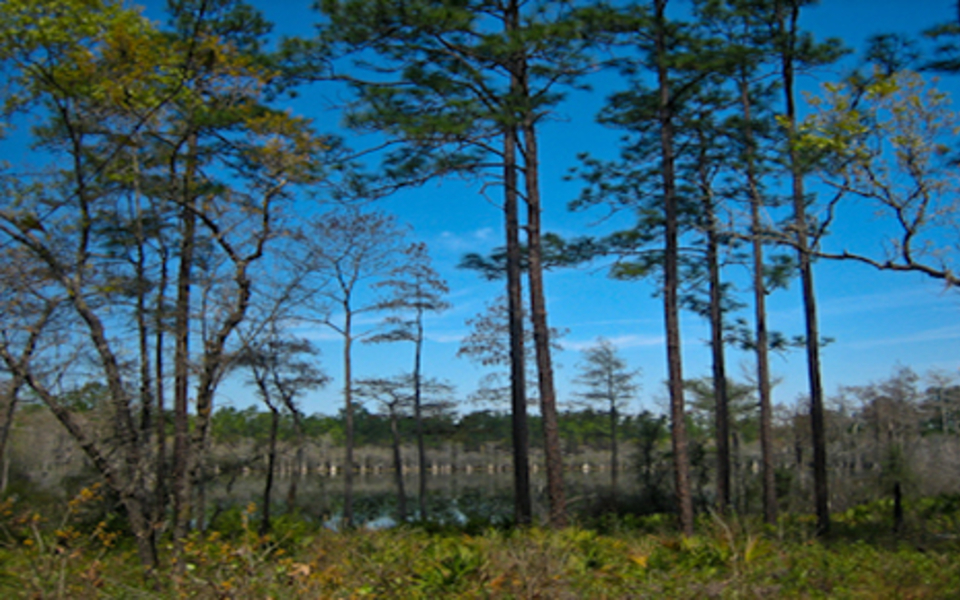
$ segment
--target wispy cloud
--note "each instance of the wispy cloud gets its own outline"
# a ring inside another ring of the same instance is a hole
[[[847,347],[857,349],[865,349],[885,346],[898,345],[960,339],[960,325],[951,325],[942,327],[915,332],[900,336],[857,341],[846,344]]]
[[[830,314],[842,315],[844,314],[888,310],[934,304],[942,302],[942,296],[925,287],[918,288],[904,288],[897,290],[887,290],[882,292],[832,298],[824,304],[824,310]]]
[[[312,342],[318,342],[337,341],[342,340],[342,336],[338,333],[325,326],[319,326],[315,328],[301,333],[300,337]]]
[[[442,344],[455,343],[459,343],[462,341],[466,334],[459,332],[449,332],[445,333],[427,333],[426,337],[429,341]]]
[[[943,299],[941,295],[933,291],[928,287],[895,289],[874,293],[832,297],[822,302],[820,311],[823,316],[841,317],[846,315],[895,310],[925,306],[942,303]],[[802,306],[796,306],[788,309],[772,313],[779,317],[798,317],[802,315]]]
[[[489,248],[497,239],[494,229],[490,227],[482,227],[466,233],[459,232],[443,231],[439,237],[439,244],[449,251],[461,252],[465,251]]]
[[[853,315],[891,311],[916,310],[926,306],[943,304],[943,296],[926,287],[895,289],[881,292],[830,297],[821,302],[819,310],[821,317],[841,318]],[[796,305],[789,308],[770,311],[767,316],[775,320],[793,321],[803,318],[803,305]]]
[[[654,323],[658,323],[663,319],[659,320],[650,318],[645,319],[633,318],[629,318],[625,319],[618,319],[596,320],[584,321],[564,324],[566,326],[572,328],[614,325],[634,325]]]
[[[665,338],[661,335],[648,335],[626,334],[624,335],[616,336],[605,338],[619,349],[624,349],[640,347],[658,346],[664,344]],[[564,350],[575,350],[580,351],[596,345],[597,341],[595,338],[587,341],[581,341],[565,340],[560,342]]]

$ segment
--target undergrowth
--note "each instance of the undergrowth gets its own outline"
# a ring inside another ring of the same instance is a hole
[[[332,532],[293,516],[277,518],[270,536],[257,535],[256,506],[238,509],[219,520],[218,530],[191,534],[177,558],[171,542],[160,543],[161,565],[149,576],[138,564],[133,543],[107,521],[91,521],[86,507],[100,500],[98,487],[83,489],[54,520],[8,499],[0,505],[0,596],[14,598],[209,598],[214,599],[345,598],[422,599],[433,598],[632,598],[953,598],[960,589],[960,497],[927,498],[909,505],[907,527],[895,535],[890,528],[890,507],[880,501],[834,515],[834,535],[826,540],[814,539],[811,517],[787,515],[774,528],[736,516],[702,515],[695,536],[686,539],[673,532],[671,517],[633,517],[598,528],[572,527],[564,530],[484,528],[473,522],[467,529],[409,526],[377,531]]]

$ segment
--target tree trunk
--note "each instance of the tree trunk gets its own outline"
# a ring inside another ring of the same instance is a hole
[[[195,458],[192,463],[189,475],[192,483],[199,486],[198,502],[195,510],[198,528],[203,530],[205,521],[205,486],[206,480],[205,469],[216,388],[229,362],[224,352],[227,343],[232,333],[243,320],[249,307],[252,290],[252,284],[247,275],[248,264],[261,256],[263,243],[271,234],[265,217],[263,231],[258,234],[259,239],[258,250],[243,259],[230,249],[228,253],[235,269],[233,279],[236,289],[232,307],[219,327],[209,338],[204,339],[202,359],[199,371],[196,392],[196,411],[192,439],[192,452]],[[221,244],[221,248],[227,247]]]
[[[796,134],[796,110],[794,96],[794,66],[793,55],[797,42],[796,36],[799,7],[795,2],[788,2],[791,11],[788,25],[782,4],[778,6],[781,32],[785,37],[785,45],[782,57],[782,77],[790,139],[789,160],[792,182],[792,198],[794,214],[794,224],[801,277],[806,331],[806,347],[810,396],[810,410],[814,463],[814,490],[818,535],[829,534],[830,524],[824,411],[819,350],[819,332],[809,240],[803,172],[793,141]]]
[[[903,528],[904,516],[904,512],[902,500],[902,489],[900,481],[896,481],[893,486],[893,524],[894,522],[893,530],[895,534],[900,534]]]
[[[507,259],[506,263],[510,356],[511,406],[515,507],[515,521],[518,526],[530,525],[532,518],[532,503],[530,491],[529,460],[529,438],[526,407],[524,333],[523,317],[521,249],[519,238],[519,202],[517,152],[518,133],[516,125],[509,115],[509,121],[503,124],[504,148],[503,164],[504,174],[504,210]],[[508,37],[519,29],[519,0],[508,0],[504,14],[504,26]],[[520,82],[517,76],[517,57],[513,57],[510,66],[510,87],[513,95],[519,91]]]
[[[515,521],[518,526],[530,525],[532,517],[532,504],[530,492],[529,465],[529,439],[527,417],[525,382],[523,315],[521,272],[521,252],[519,238],[518,194],[516,154],[517,134],[516,125],[507,122],[504,126],[504,208],[507,261],[506,265],[510,354],[511,414],[514,478]],[[518,9],[516,0],[511,0],[508,7],[507,29],[518,27]],[[511,75],[511,87],[517,87],[516,76]]]
[[[523,127],[527,213],[527,230],[531,313],[536,354],[547,480],[547,489],[550,507],[549,518],[552,527],[561,528],[567,526],[566,501],[563,480],[563,463],[556,400],[543,277],[541,239],[541,208],[538,175],[538,150],[535,126],[528,115]]]
[[[154,408],[152,395],[153,391],[151,366],[150,361],[150,337],[148,324],[147,293],[150,286],[146,272],[146,254],[144,248],[146,241],[143,236],[142,213],[138,196],[136,210],[137,214],[135,235],[137,246],[136,277],[137,281],[136,290],[136,323],[139,346],[139,361],[140,371],[139,392],[141,416],[140,428],[143,436],[145,445],[150,445],[150,437],[153,433],[152,421],[154,417],[152,413]]]
[[[344,389],[345,411],[344,417],[345,439],[344,494],[344,504],[342,521],[345,528],[350,528],[354,526],[353,503],[354,459],[354,409],[352,395],[352,314],[348,303],[345,304],[344,346],[343,350],[344,372]]]
[[[189,528],[190,511],[190,494],[188,478],[189,449],[189,417],[188,413],[190,313],[193,259],[196,234],[196,199],[193,194],[193,183],[195,166],[196,136],[191,134],[188,144],[187,168],[182,180],[181,219],[182,234],[180,244],[177,292],[174,320],[175,352],[174,357],[174,434],[172,486],[174,518],[173,537],[178,541],[184,538]]]
[[[145,249],[146,241],[143,229],[143,217],[139,190],[136,191],[136,214],[135,237],[137,243],[136,278],[136,323],[139,348],[139,374],[140,428],[139,437],[145,453],[149,453],[152,442],[151,437],[157,430],[153,422],[158,417],[153,414],[154,404],[150,349],[150,338],[147,294],[150,286],[147,274],[146,254]],[[155,492],[144,507],[145,517],[153,528],[161,523],[165,516],[162,511],[163,505]],[[139,167],[134,153],[135,182],[137,186],[140,179]],[[156,457],[158,464],[164,456],[160,455]]]
[[[712,366],[715,407],[715,432],[717,451],[717,505],[719,512],[723,513],[729,508],[731,500],[730,487],[730,463],[728,389],[725,365],[724,330],[718,244],[712,204],[709,199],[704,203],[709,205],[708,213],[711,224],[708,229],[707,250],[707,258],[709,273],[710,317]]]
[[[8,461],[6,453],[10,433],[18,404],[20,392],[26,382],[23,374],[27,371],[29,361],[35,352],[41,334],[59,305],[59,300],[46,303],[38,319],[32,326],[26,343],[16,363],[8,365],[7,369],[12,377],[5,384],[4,395],[7,400],[4,413],[4,419],[0,429],[0,466],[3,470],[2,481],[0,485],[0,493],[5,492],[8,484]],[[14,358],[4,353],[5,360]]]
[[[397,490],[398,512],[398,521],[403,524],[407,519],[406,495],[405,490],[403,470],[403,464],[401,452],[401,440],[398,423],[398,416],[396,412],[396,406],[394,402],[389,406],[390,412],[390,424],[392,440],[392,449],[395,477],[395,482]]]
[[[259,529],[259,534],[262,536],[266,535],[271,529],[271,498],[275,471],[276,457],[276,450],[280,416],[279,411],[274,405],[268,402],[268,407],[271,413],[271,420],[268,445],[267,464],[267,469],[263,493],[263,504]]]
[[[427,485],[428,474],[427,470],[422,410],[422,383],[421,378],[423,334],[423,307],[418,305],[417,310],[415,346],[414,383],[414,412],[417,442],[418,457],[419,487],[418,503],[419,509],[419,520],[425,522],[428,518],[426,505]]]
[[[619,460],[618,437],[618,427],[619,415],[615,401],[611,401],[610,412],[611,461],[610,459],[611,481],[611,497],[614,508],[616,509],[618,497]],[[611,385],[611,398],[613,398],[613,391]]]
[[[3,360],[13,372],[14,377],[19,378],[34,391],[39,398],[76,442],[112,491],[116,493],[126,512],[131,532],[134,536],[138,557],[142,565],[150,569],[156,567],[158,560],[155,542],[155,532],[146,515],[145,509],[150,503],[149,495],[141,480],[136,478],[138,473],[129,467],[136,463],[130,458],[136,458],[136,449],[122,443],[118,451],[124,458],[126,469],[113,463],[110,458],[84,430],[72,412],[59,403],[56,396],[38,382],[31,373],[21,370],[22,366],[13,361],[11,356],[3,351]],[[108,371],[115,370],[108,367]]]
[[[19,392],[23,382],[14,376],[12,380],[6,382],[4,396],[6,400],[3,423],[0,426],[0,466],[3,470],[3,474],[0,478],[0,494],[5,493],[8,483],[7,477],[6,456],[6,450],[19,397]]]
[[[728,390],[725,366],[724,325],[720,268],[718,230],[712,186],[707,169],[707,141],[704,136],[705,132],[701,128],[698,132],[700,154],[698,161],[698,176],[702,202],[702,226],[706,235],[706,261],[708,269],[709,293],[709,319],[711,334],[710,344],[712,359],[713,388],[715,408],[714,414],[717,469],[716,478],[716,508],[721,515],[729,509],[731,496],[730,489],[730,460]]]
[[[292,399],[286,403],[289,410],[291,411],[297,443],[294,465],[294,472],[291,477],[286,497],[287,512],[293,514],[296,510],[296,503],[298,491],[298,484],[303,472],[305,449],[305,436],[299,412],[294,405]]]
[[[164,369],[165,365],[164,356],[164,334],[165,330],[164,315],[166,300],[165,294],[168,281],[168,272],[167,257],[164,250],[161,262],[161,271],[157,294],[157,304],[155,308],[155,342],[154,352],[156,417],[155,421],[156,433],[156,460],[155,473],[156,479],[155,498],[155,526],[159,527],[166,520],[166,508],[168,503],[167,492],[167,432],[166,428],[167,422],[165,403]]]
[[[680,528],[684,535],[693,536],[693,509],[689,481],[689,469],[685,415],[678,299],[678,209],[675,191],[675,177],[672,114],[668,73],[666,58],[667,50],[665,11],[667,0],[654,0],[656,16],[655,40],[657,63],[659,95],[659,120],[661,140],[663,194],[665,223],[664,284],[664,310],[667,345],[668,380],[671,414],[671,432],[674,467],[675,490]]]
[[[760,436],[762,459],[763,499],[764,521],[769,524],[776,523],[778,515],[778,503],[776,495],[773,447],[771,385],[769,363],[769,347],[765,301],[767,293],[764,274],[764,260],[761,213],[763,203],[758,184],[755,160],[755,140],[752,127],[752,112],[748,79],[745,73],[741,73],[739,83],[741,105],[744,119],[743,132],[746,149],[746,170],[748,190],[750,197],[752,260],[752,284],[755,308],[755,351],[757,359],[757,379],[760,413]]]

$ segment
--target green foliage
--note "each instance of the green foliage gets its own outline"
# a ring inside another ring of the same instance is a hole
[[[759,417],[755,386],[748,383],[741,383],[728,379],[727,384],[728,409],[731,429],[742,436],[744,443],[755,441],[759,435]],[[713,394],[713,382],[709,377],[685,381],[684,386],[690,398],[689,404],[692,421],[691,435],[705,438],[714,435],[716,406]]]
[[[587,53],[593,42],[583,31],[584,21],[563,2],[544,2],[522,7],[514,26],[508,5],[488,0],[417,0],[400,5],[362,0],[327,0],[318,4],[325,18],[317,48],[352,59],[354,70],[344,78],[357,94],[348,111],[347,124],[355,129],[385,134],[404,144],[385,158],[384,172],[399,183],[417,183],[434,176],[457,172],[475,173],[500,163],[499,140],[506,128],[540,120],[563,98],[562,88],[576,87],[578,77],[592,66]],[[521,65],[528,88],[520,93],[511,83],[511,75],[520,76]]]
[[[950,598],[960,584],[960,547],[948,544],[893,544],[859,541],[854,531],[840,527],[839,537],[828,543],[810,542],[804,531],[812,532],[813,518],[786,517],[776,532],[749,521],[710,516],[700,520],[696,537],[682,538],[673,533],[673,516],[648,517],[610,535],[575,527],[553,532],[535,528],[506,532],[488,529],[468,534],[454,530],[428,532],[416,528],[340,533],[316,529],[303,521],[278,519],[272,536],[257,535],[254,505],[236,510],[214,532],[192,534],[184,543],[182,570],[177,568],[165,545],[154,577],[144,580],[126,541],[98,525],[84,532],[71,526],[75,508],[95,499],[97,490],[88,490],[72,501],[61,522],[47,524],[44,518],[6,501],[0,508],[0,587],[7,597],[275,598],[298,597],[350,598],[363,596],[401,599],[554,597],[605,598],[642,597],[697,598],[707,595],[720,598],[763,597],[798,598],[824,597],[863,598],[883,597]],[[922,500],[914,507],[927,521],[960,515],[960,499],[946,496]],[[839,521],[868,528],[880,505],[838,515]]]

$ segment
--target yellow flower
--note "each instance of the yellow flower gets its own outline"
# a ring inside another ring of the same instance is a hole
[[[649,560],[649,555],[641,554],[633,554],[628,557],[632,562],[642,568],[646,568]]]

